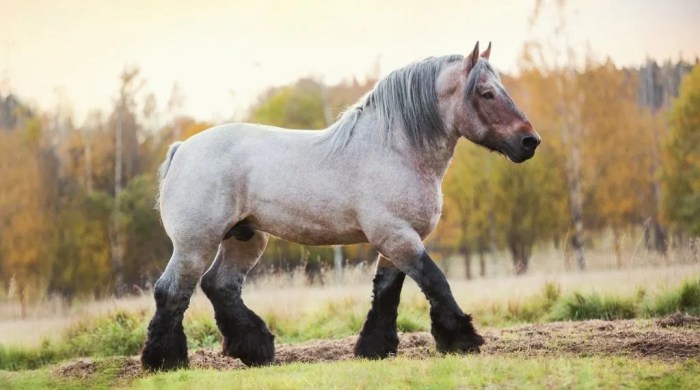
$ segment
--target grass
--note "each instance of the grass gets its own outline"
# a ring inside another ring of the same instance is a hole
[[[571,320],[578,321],[592,319],[610,320],[635,318],[637,314],[636,303],[632,298],[615,296],[602,296],[596,293],[586,295],[576,292],[556,302],[552,309],[547,315],[547,319],[555,321]]]
[[[118,379],[116,367],[108,360],[99,361],[95,374],[84,378],[60,377],[49,369],[15,372],[0,371],[0,383],[10,389],[45,388],[65,389],[74,388],[108,388],[112,387],[142,389],[180,388],[185,389],[251,388],[271,389],[316,388],[382,388],[393,389],[416,388],[482,388],[486,387],[507,388],[613,388],[619,387],[661,389],[698,388],[700,367],[699,361],[669,362],[613,357],[545,358],[490,356],[448,356],[421,360],[401,358],[378,361],[354,361],[308,364],[298,363],[280,366],[225,371],[203,370],[184,370],[155,374],[130,380]]]
[[[539,322],[596,319],[607,320],[664,316],[673,312],[700,313],[700,277],[687,280],[676,287],[663,290],[655,294],[648,294],[640,288],[634,295],[624,296],[609,294],[572,292],[564,293],[557,284],[546,283],[538,294],[520,300],[472,308],[472,314],[481,326],[506,326],[517,324]],[[0,369],[11,370],[32,369],[68,358],[84,356],[103,357],[137,355],[144,340],[149,313],[145,311],[130,312],[118,310],[108,315],[81,321],[66,329],[57,340],[45,339],[39,346],[29,347],[18,345],[0,346]],[[291,343],[314,339],[340,338],[359,333],[368,308],[368,303],[353,299],[342,299],[335,302],[329,302],[314,312],[303,316],[281,315],[273,311],[268,311],[262,315],[280,343]],[[212,347],[218,344],[220,336],[212,317],[208,312],[196,312],[186,317],[185,326],[190,348]],[[407,332],[429,330],[428,308],[425,299],[408,299],[401,302],[397,323],[399,330]]]
[[[698,385],[698,362],[685,364],[670,364],[613,358],[538,359],[491,357],[449,357],[424,360],[399,359],[377,362],[359,361],[324,364],[295,364],[279,367],[223,372],[201,370],[162,374],[140,379],[131,385],[135,388],[143,389],[166,388],[340,388],[436,388],[467,388],[500,387],[532,388],[553,387],[558,388],[607,387],[624,383],[630,387],[677,388],[692,388],[693,384]]]
[[[32,369],[68,358],[93,356],[94,357],[125,356],[138,354],[146,335],[146,328],[148,319],[145,310],[132,313],[120,310],[106,316],[81,321],[66,329],[56,342],[45,338],[38,347],[28,348],[20,345],[0,346],[0,369],[13,370]],[[219,333],[212,318],[196,318],[185,322],[185,330],[189,336],[188,340],[189,348],[210,347],[219,343]]]
[[[685,312],[692,315],[700,315],[700,278],[696,279],[690,279],[683,282],[679,288],[661,293],[653,299],[646,301],[641,308],[642,313],[647,316],[662,316],[678,312]]]

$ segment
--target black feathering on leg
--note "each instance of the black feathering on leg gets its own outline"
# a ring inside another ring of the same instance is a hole
[[[484,344],[484,339],[476,331],[473,326],[471,316],[468,314],[460,313],[449,319],[435,320],[442,316],[431,311],[431,332],[436,342],[437,351],[449,353],[454,352],[480,352],[480,346]]]
[[[355,356],[371,359],[381,359],[396,353],[399,341],[396,322],[401,290],[406,275],[394,267],[378,268],[373,283],[373,298],[372,305],[354,349]]]
[[[428,254],[424,252],[419,260],[422,272],[417,282],[430,302],[431,332],[435,340],[438,351],[445,352],[479,352],[479,347],[484,344],[484,339],[476,332],[470,315],[464,313],[459,307],[454,299],[445,276],[430,258]]]
[[[217,325],[223,336],[222,343],[222,354],[240,359],[243,363],[249,366],[267,365],[273,362],[275,353],[274,340],[274,335],[270,332],[262,319],[250,309],[246,307],[241,298],[241,291],[240,284],[223,287],[214,285],[202,279],[202,288],[214,306]]]
[[[187,306],[187,299],[183,303],[172,305],[176,308],[168,310],[168,302],[163,290],[157,288],[155,294],[157,306],[156,312],[149,324],[147,338],[141,353],[141,363],[143,368],[153,371],[183,368],[188,366],[187,341],[182,324],[183,314]]]

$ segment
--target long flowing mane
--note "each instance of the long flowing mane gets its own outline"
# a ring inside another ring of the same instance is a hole
[[[401,128],[414,147],[421,147],[435,144],[437,140],[446,135],[446,130],[438,109],[438,99],[436,91],[436,78],[445,64],[464,59],[459,54],[450,56],[430,57],[396,70],[377,83],[373,89],[342,114],[338,121],[331,125],[328,134],[322,141],[330,143],[332,154],[343,148],[354,134],[358,120],[365,111],[374,110],[378,123],[377,130],[388,134],[389,130],[395,127]]]

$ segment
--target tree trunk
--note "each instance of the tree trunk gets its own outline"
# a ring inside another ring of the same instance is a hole
[[[659,211],[661,207],[661,197],[660,192],[659,173],[661,164],[661,159],[659,149],[660,139],[655,121],[651,128],[653,139],[651,147],[651,164],[650,169],[651,183],[650,187],[651,207],[650,213],[651,215],[649,226],[645,228],[645,242],[647,249],[651,249],[663,254],[667,255],[666,234],[665,230],[661,225],[658,219]]]
[[[123,149],[122,145],[123,128],[122,123],[123,107],[124,103],[122,98],[122,103],[119,109],[119,113],[117,119],[115,135],[115,176],[114,199],[114,206],[112,218],[112,231],[110,237],[112,260],[112,268],[115,279],[115,284],[114,288],[116,296],[120,296],[124,292],[122,255],[121,250],[121,242],[120,229],[118,221],[118,215],[120,207],[120,194],[122,191],[122,167]]]
[[[471,251],[468,245],[464,244],[462,248],[463,256],[464,256],[465,274],[467,280],[471,280],[473,276],[472,275],[472,264]]]
[[[343,258],[342,252],[342,248],[340,245],[336,245],[332,248],[334,248],[334,262],[335,280],[337,283],[341,283],[343,279],[343,266],[342,262]]]
[[[89,137],[86,132],[83,132],[84,139],[84,143],[85,173],[85,182],[86,190],[88,194],[92,194],[93,190],[93,179],[92,160],[91,141]]]
[[[621,240],[621,236],[618,228],[613,228],[614,246],[615,253],[616,257],[616,267],[620,270],[623,266],[623,260]]]
[[[576,263],[579,270],[584,270],[586,266],[584,247],[583,203],[582,200],[581,176],[580,150],[578,145],[574,143],[572,147],[570,166],[570,171],[568,183],[570,199],[570,208],[571,216],[574,227],[574,232],[572,236],[572,246],[575,253]]]
[[[518,241],[512,240],[510,244],[510,249],[514,266],[514,270],[516,275],[521,275],[526,273],[528,269],[529,265],[529,250],[527,250],[525,244]]]
[[[573,249],[575,253],[576,263],[579,270],[585,269],[586,265],[584,250],[583,200],[582,188],[581,155],[582,131],[580,107],[584,97],[569,84],[575,82],[575,71],[571,70],[559,79],[561,92],[564,97],[568,97],[568,103],[560,102],[557,109],[563,120],[562,133],[564,144],[569,155],[566,166],[567,183],[570,203],[569,208],[574,230],[571,240]]]
[[[479,274],[481,278],[484,278],[486,273],[486,269],[485,254],[483,250],[479,250]]]
[[[659,221],[658,217],[661,201],[659,180],[657,178],[658,168],[654,167],[653,170],[651,188],[651,204],[652,210],[650,210],[651,216],[649,222],[644,231],[645,242],[647,249],[653,250],[666,256],[667,254],[667,240],[666,231]],[[657,165],[656,160],[653,165]]]
[[[660,151],[661,139],[660,130],[656,120],[659,112],[663,107],[670,104],[671,98],[678,95],[678,86],[685,72],[682,67],[675,67],[670,78],[664,76],[662,71],[654,61],[648,61],[646,65],[640,69],[639,94],[639,100],[642,105],[648,107],[653,117],[653,126],[651,126],[651,141],[650,152],[651,156],[650,175],[652,179],[650,189],[651,205],[649,226],[645,226],[645,242],[647,247],[665,255],[667,254],[667,239],[666,232],[658,219],[661,199],[660,200],[659,168],[662,164]]]

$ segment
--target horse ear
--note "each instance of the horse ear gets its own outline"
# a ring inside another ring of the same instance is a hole
[[[490,40],[487,48],[480,56],[488,60],[490,56],[491,47],[491,43]]]
[[[479,42],[477,41],[474,48],[470,54],[465,58],[465,62],[463,72],[465,76],[469,73],[469,72],[476,64],[478,60],[479,56]]]

